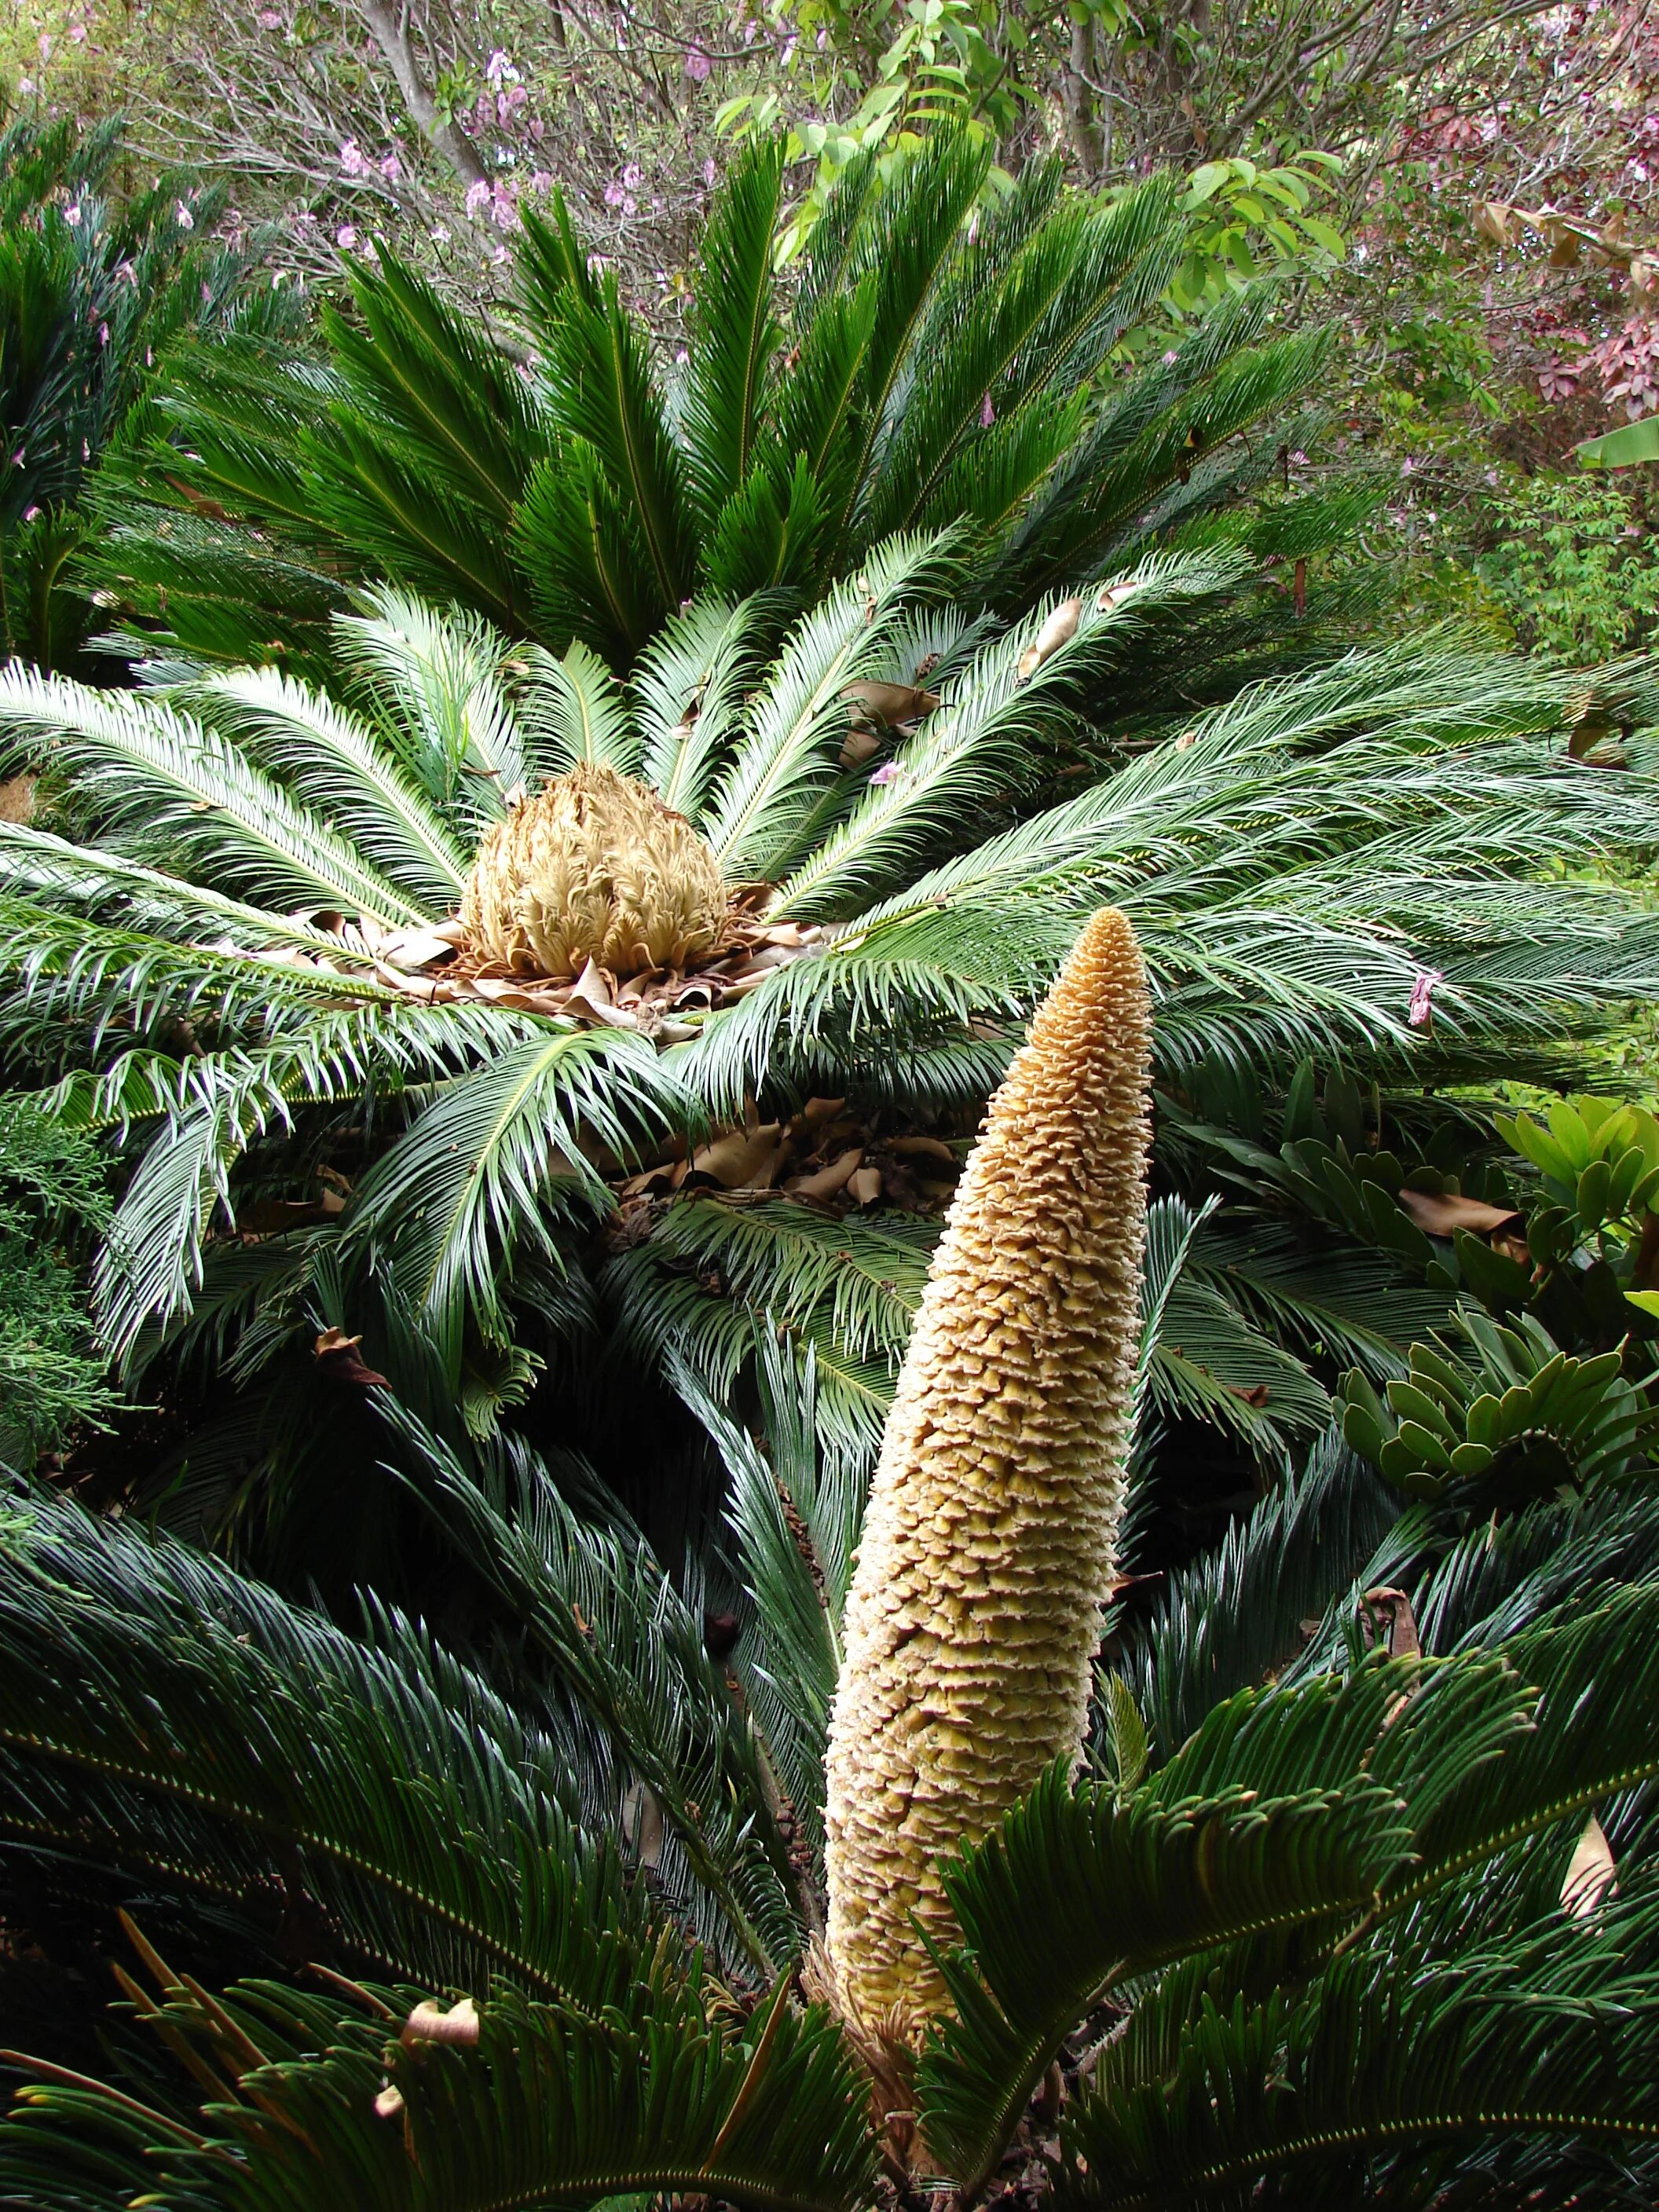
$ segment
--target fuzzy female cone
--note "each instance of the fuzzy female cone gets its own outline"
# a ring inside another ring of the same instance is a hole
[[[984,1834],[1059,1753],[1078,1753],[1123,1498],[1122,1462],[1133,1385],[1144,1222],[1151,1009],[1139,951],[1127,919],[1109,908],[1089,923],[996,1097],[951,1208],[889,1418],[845,1618],[846,1658],[832,1714],[828,1763],[829,1965],[838,1999],[852,2018],[876,2034],[915,2038],[945,1993],[911,1922],[948,1941],[951,1924],[938,1875],[942,1858]]]
[[[688,822],[666,806],[649,787],[609,768],[583,763],[553,781],[492,828],[481,845],[463,895],[460,919],[473,951],[516,972],[556,977],[580,974],[590,961],[617,976],[683,967],[718,943],[728,902],[716,855]]]

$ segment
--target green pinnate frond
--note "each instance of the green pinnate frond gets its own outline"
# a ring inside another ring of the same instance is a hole
[[[1659,1912],[1650,1880],[1627,1903],[1602,1907],[1587,1920],[1556,1911],[1498,1942],[1447,1955],[1425,1944],[1362,1948],[1331,1963],[1305,1988],[1248,2001],[1200,1993],[1164,2064],[1152,2076],[1133,2063],[1133,2041],[1103,2052],[1096,2085],[1068,2118],[1069,2202],[1152,2212],[1154,2208],[1247,2202],[1262,2177],[1323,2202],[1358,2191],[1415,2197],[1441,2182],[1474,2201],[1565,2207],[1620,2193],[1639,2173],[1652,2174],[1659,2130],[1650,2090],[1659,2023],[1650,1996]]]
[[[706,526],[745,480],[755,459],[769,375],[782,335],[774,307],[772,253],[782,189],[783,148],[776,143],[757,142],[744,150],[715,200],[703,238],[693,287],[693,344],[679,406],[690,489]]]
[[[434,607],[407,594],[380,586],[362,592],[359,611],[336,622],[335,653],[347,675],[360,683],[381,715],[386,738],[423,788],[459,825],[470,842],[504,812],[507,793],[526,785],[532,770],[503,675],[510,649],[503,637],[463,609]]]
[[[325,906],[368,916],[387,926],[420,921],[422,908],[371,865],[346,838],[256,767],[227,736],[155,696],[100,691],[13,665],[0,672],[0,732],[33,762],[58,762],[76,771],[82,794],[99,810],[106,836],[137,856],[178,864],[186,859],[222,887],[281,906]]]
[[[6,1820],[16,1832],[179,1893],[320,1911],[328,1940],[374,1970],[428,1986],[481,1989],[498,1975],[593,2015],[628,2005],[657,1942],[649,1914],[605,1845],[581,1840],[570,1825],[564,1752],[413,1625],[390,1617],[368,1639],[356,1638],[196,1551],[89,1519],[78,1506],[32,1492],[0,1554],[0,1738],[9,1773]]]
[[[875,2154],[860,2075],[839,2032],[820,2008],[793,2011],[782,1984],[741,2027],[711,2025],[683,2007],[658,2023],[599,2023],[500,1987],[477,2002],[476,2037],[465,2047],[399,2040],[393,2031],[407,1991],[363,1990],[382,2017],[292,2021],[295,2003],[285,1992],[254,2008],[258,1986],[233,1990],[202,2040],[234,2075],[234,2092],[205,2106],[194,2130],[50,2075],[0,2138],[0,2177],[14,2181],[67,2122],[77,2123],[102,2148],[106,2171],[145,2176],[146,2201],[185,2212],[269,2212],[301,2203],[331,2212],[488,2212],[508,2204],[532,2212],[641,2194],[696,2193],[765,2212],[854,2212],[873,2185]],[[178,1996],[160,2017],[176,2035],[190,2011]]]
[[[694,819],[699,818],[713,777],[735,732],[744,698],[760,673],[764,602],[754,598],[736,604],[702,597],[662,627],[642,653],[633,672],[632,688],[643,742],[642,773],[668,805]]]
[[[526,755],[538,779],[549,779],[580,763],[610,765],[625,775],[638,773],[641,744],[631,726],[624,697],[608,669],[587,647],[577,641],[557,659],[537,645],[527,646],[518,658],[524,668],[516,702]]]
[[[555,1488],[545,1467],[515,1438],[494,1438],[461,1452],[390,1396],[380,1408],[404,1447],[397,1468],[442,1525],[448,1538],[501,1597],[552,1668],[569,1699],[608,1741],[619,1769],[644,1785],[659,1810],[690,1891],[685,1905],[709,1938],[750,1970],[770,1975],[794,1953],[801,1936],[789,1894],[793,1869],[773,1820],[753,1728],[704,1646],[702,1619],[672,1585],[635,1531],[582,1522]]]
[[[1346,1788],[1274,1794],[1239,1785],[1204,1796],[1151,1788],[1124,1800],[1090,1784],[1069,1786],[1057,1767],[945,1879],[967,1948],[945,1964],[955,2012],[922,2057],[917,2087],[930,2151],[963,2186],[976,2188],[991,2168],[1059,2043],[1109,1984],[1133,1978],[1188,1952],[1364,1905],[1411,1844],[1398,1798],[1355,1772]]]
[[[267,667],[220,672],[205,679],[199,696],[204,710],[310,807],[345,830],[365,857],[430,913],[441,914],[458,899],[469,858],[447,823],[408,775],[391,748],[379,742],[372,730],[313,688]]]
[[[644,1142],[697,1119],[697,1109],[647,1041],[631,1032],[538,1022],[535,1036],[494,1057],[487,1067],[448,1082],[362,1180],[349,1230],[352,1240],[389,1254],[390,1276],[402,1301],[441,1329],[468,1310],[489,1334],[509,1336],[501,1285],[521,1249],[561,1265],[553,1231],[571,1212],[609,1209],[613,1196],[583,1150],[584,1139],[626,1162]]]

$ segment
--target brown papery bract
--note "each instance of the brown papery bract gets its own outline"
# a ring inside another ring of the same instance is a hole
[[[1130,924],[1109,908],[1085,930],[994,1102],[948,1215],[889,1419],[846,1612],[844,1665],[832,1713],[828,1761],[828,1967],[838,2002],[866,2031],[916,2039],[945,1992],[912,1923],[945,1943],[954,1932],[939,1876],[941,1861],[988,1831],[1058,1754],[1079,1752],[1103,1603],[1112,1583],[1135,1366],[1145,1229],[1151,1012],[1144,969]]]

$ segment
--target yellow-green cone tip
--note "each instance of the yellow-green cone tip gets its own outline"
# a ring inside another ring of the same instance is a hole
[[[1145,1231],[1151,1011],[1144,968],[1128,921],[1108,908],[1087,925],[995,1097],[959,1186],[933,1266],[884,1434],[844,1621],[845,1661],[832,1711],[828,1755],[828,1964],[839,2002],[868,2030],[914,2039],[946,2001],[912,1920],[946,1943],[954,1931],[939,1876],[941,1859],[984,1834],[1059,1753],[1079,1753],[1123,1498],[1123,1458],[1133,1395]]]

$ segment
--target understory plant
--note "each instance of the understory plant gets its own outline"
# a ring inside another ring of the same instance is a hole
[[[1156,1621],[1114,1626],[1085,1746],[1075,1741],[1007,1808],[984,1805],[921,1677],[897,1693],[932,1741],[921,1770],[963,1826],[935,1870],[944,1904],[908,1946],[916,2011],[896,2035],[799,1992],[834,1978],[860,1875],[829,1854],[829,1955],[823,1954],[825,1693],[902,1662],[914,1590],[892,1584],[883,1653],[873,1577],[843,1626],[862,1480],[814,1447],[811,1370],[775,1349],[764,1443],[709,1409],[730,1460],[732,1536],[747,1619],[722,1657],[623,1520],[580,1516],[527,1454],[497,1443],[476,1457],[384,1393],[391,1450],[509,1605],[523,1647],[490,1670],[395,1613],[372,1609],[356,1635],[176,1543],[31,1492],[0,1543],[0,1821],[163,1905],[192,1898],[313,1971],[206,1990],[133,1922],[114,2084],[36,2062],[0,2139],[0,2188],[21,2206],[408,2207],[575,2203],[659,2191],[841,2212],[915,2182],[1099,2205],[1242,2204],[1267,2194],[1367,2203],[1577,2203],[1653,2183],[1659,1983],[1650,1786],[1659,1771],[1659,1502],[1650,1463],[1595,1498],[1540,1500],[1466,1534],[1395,1505],[1334,1437],[1215,1554],[1170,1581]],[[1000,1293],[1006,1328],[1097,1361],[1125,1421],[1144,1358],[1122,1292],[1139,1239],[1134,1120],[1112,1119],[1113,1169],[1078,1188],[1055,1135],[1115,1055],[1129,1106],[1144,1047],[1115,1012],[1127,933],[1109,916],[1086,938],[993,1114],[983,1163],[957,1209],[898,1411],[885,1516],[919,1498],[912,1417],[955,1332],[963,1370]],[[1074,1423],[1015,1370],[983,1402],[1009,1442],[1002,1467],[956,1435],[963,1512],[934,1516],[933,1556],[968,1592],[986,1693],[1044,1692],[978,1519],[1058,1476],[1057,1507],[1084,1503]],[[1010,1278],[974,1233],[988,1192],[1054,1176],[1052,1243],[1028,1246]],[[1195,1641],[1209,1668],[1195,1717],[1170,1701]],[[1109,1455],[1094,1469],[1109,1545],[1121,1481]],[[1020,1103],[1035,1087],[1050,1107],[1022,1152]],[[1060,1574],[1084,1630],[1102,1594]]]

